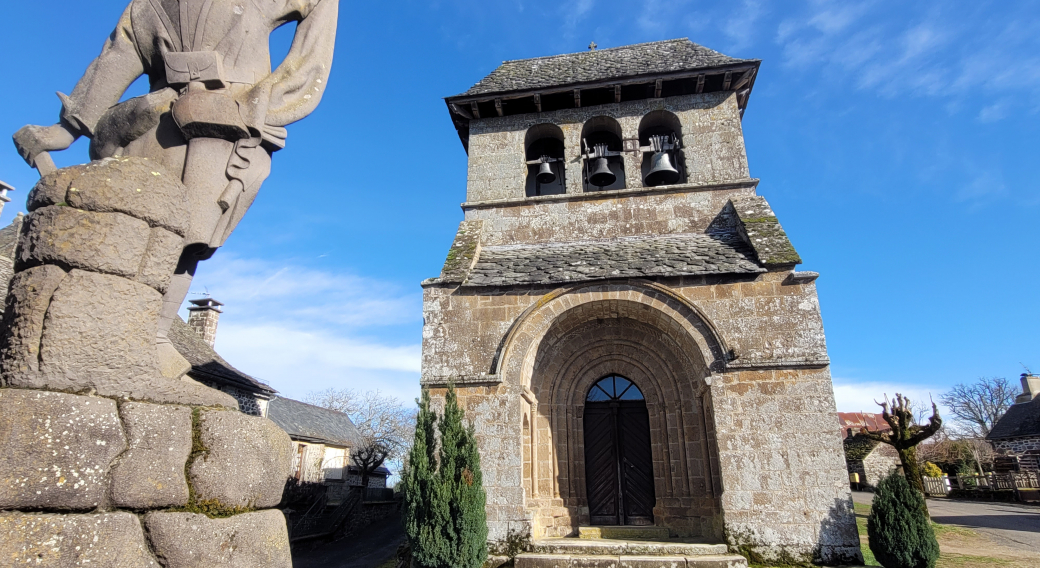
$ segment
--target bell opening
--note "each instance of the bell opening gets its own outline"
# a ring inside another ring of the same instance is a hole
[[[536,125],[529,128],[525,137],[525,158],[528,162],[525,184],[525,195],[530,197],[561,194],[565,193],[565,175],[563,132],[558,126],[546,123]]]
[[[641,167],[643,186],[650,187],[678,184],[686,182],[685,156],[682,149],[683,134],[681,122],[674,113],[662,109],[649,112],[641,119],[639,127],[639,142],[644,151]],[[663,144],[667,141],[671,146]]]
[[[592,117],[584,123],[581,134],[582,152],[592,152],[584,161],[583,191],[606,191],[626,188],[626,178],[624,168],[624,160],[617,154],[623,151],[622,138],[622,129],[615,118],[604,116]],[[600,150],[607,150],[607,154],[600,153]]]

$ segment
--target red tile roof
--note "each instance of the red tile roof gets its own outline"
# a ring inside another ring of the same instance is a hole
[[[880,413],[848,412],[838,412],[838,421],[843,437],[847,435],[847,431],[850,427],[854,434],[859,432],[862,428],[875,432],[890,430],[891,428]]]

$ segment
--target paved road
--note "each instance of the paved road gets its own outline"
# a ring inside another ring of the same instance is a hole
[[[297,546],[293,551],[293,567],[298,568],[375,568],[395,554],[399,545],[404,539],[400,513],[376,522],[358,534],[331,542]]]
[[[930,498],[927,503],[932,519],[937,523],[963,526],[991,536],[996,542],[1012,548],[1035,552],[1040,549],[1040,507],[1020,504],[956,500],[941,498]],[[858,503],[869,504],[874,494],[865,492],[853,492],[854,501]]]

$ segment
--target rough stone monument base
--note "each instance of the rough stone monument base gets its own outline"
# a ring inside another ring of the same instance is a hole
[[[129,567],[166,566],[291,567],[285,518],[276,510],[291,463],[291,441],[272,421],[239,413],[232,397],[184,378],[171,378],[161,372],[155,341],[162,298],[181,251],[188,224],[187,190],[176,177],[144,158],[113,158],[60,170],[44,177],[31,192],[5,311],[0,348],[0,558],[5,565]]]

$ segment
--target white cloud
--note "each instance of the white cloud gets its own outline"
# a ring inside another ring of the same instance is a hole
[[[881,407],[875,404],[874,400],[881,402],[886,393],[890,399],[898,393],[908,397],[921,408],[928,408],[930,398],[938,404],[938,399],[943,390],[919,384],[860,381],[835,377],[833,381],[837,412],[868,412],[873,413],[881,411]],[[945,409],[939,404],[940,416],[945,415]]]
[[[390,283],[332,270],[311,268],[298,263],[223,256],[201,265],[192,287],[194,293],[205,291],[226,305],[217,331],[216,350],[235,367],[269,384],[287,397],[301,398],[311,391],[332,388],[378,389],[407,401],[417,396],[420,365],[420,337],[401,337],[416,328],[421,318],[421,298],[418,292],[404,293]]]
[[[207,292],[215,298],[228,304],[228,308],[243,318],[256,321],[294,321],[358,327],[400,324],[421,316],[418,294],[405,295],[388,283],[344,273],[309,268],[296,264],[223,256],[202,264],[192,286],[193,294]]]
[[[220,324],[216,347],[223,357],[240,369],[269,383],[287,396],[297,398],[305,396],[308,392],[330,388],[353,388],[363,390],[379,390],[407,401],[417,396],[419,391],[420,347],[418,343],[394,346],[354,338],[316,327],[306,331],[277,325]]]

